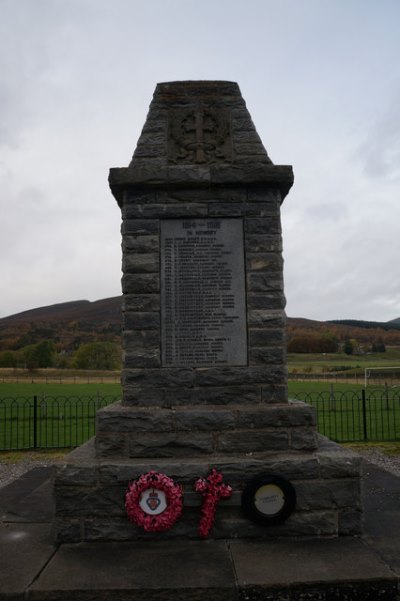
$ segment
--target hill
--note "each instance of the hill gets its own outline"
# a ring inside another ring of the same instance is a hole
[[[55,322],[67,322],[73,320],[83,321],[88,320],[94,323],[113,322],[121,322],[121,303],[122,297],[119,296],[91,302],[87,300],[81,300],[68,302],[41,307],[26,311],[6,317],[0,319],[0,328],[28,322],[32,324],[44,322],[50,323]]]
[[[91,302],[86,300],[81,300],[57,304],[38,308],[23,312],[0,319],[0,351],[11,350],[17,350],[31,344],[35,344],[43,340],[53,340],[61,351],[70,352],[77,349],[81,344],[96,341],[119,342],[121,330],[121,296]]]
[[[96,301],[80,300],[68,302],[37,308],[0,319],[0,351],[17,350],[31,344],[35,344],[43,340],[50,339],[56,343],[59,351],[70,353],[86,342],[101,341],[116,342],[120,343],[121,323],[121,307],[122,295]],[[340,343],[348,339],[356,340],[361,347],[375,344],[400,345],[400,318],[385,322],[372,322],[357,320],[318,321],[299,317],[289,317],[287,321],[287,335],[289,342],[296,337],[325,337]]]

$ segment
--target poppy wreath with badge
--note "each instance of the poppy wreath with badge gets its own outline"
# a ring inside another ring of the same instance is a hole
[[[182,515],[183,505],[182,490],[180,486],[175,484],[173,480],[164,474],[152,471],[142,475],[136,480],[130,483],[125,498],[125,505],[128,517],[132,522],[141,527],[148,532],[161,532],[170,529],[177,520]]]

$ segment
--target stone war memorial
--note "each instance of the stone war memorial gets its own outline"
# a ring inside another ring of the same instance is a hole
[[[122,211],[123,289],[123,395],[121,401],[98,411],[96,437],[71,453],[55,477],[55,534],[58,542],[215,538],[330,537],[359,534],[361,525],[359,457],[318,435],[314,408],[288,399],[285,348],[285,324],[280,207],[294,182],[291,166],[273,164],[259,138],[237,84],[223,81],[185,81],[158,84],[130,166],[110,169],[110,188]]]

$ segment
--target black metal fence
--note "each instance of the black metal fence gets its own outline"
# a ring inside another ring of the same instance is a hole
[[[63,448],[76,447],[89,439],[95,432],[95,419],[97,410],[119,399],[112,395],[97,395],[82,397],[45,396],[21,397],[8,397],[0,399],[0,450],[48,448]]]
[[[317,428],[320,433],[337,442],[382,441],[393,441],[400,440],[400,388],[386,388],[375,391],[371,389],[356,391],[336,392],[332,386],[330,391],[322,392],[300,393],[291,396],[316,407],[317,413]]]
[[[117,400],[120,397],[97,395],[90,397],[34,396],[30,398],[24,397],[10,397],[0,399],[0,450],[8,450],[46,448],[66,448],[78,446],[95,434],[95,419],[97,410]],[[306,402],[316,407],[318,432],[338,442],[377,441],[393,441],[400,440],[400,388],[387,389],[376,391],[371,389],[354,392],[336,392],[332,386],[330,391],[324,392],[297,393],[291,397]]]

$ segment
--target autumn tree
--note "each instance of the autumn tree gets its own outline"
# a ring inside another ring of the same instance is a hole
[[[91,369],[108,370],[119,369],[121,366],[121,361],[120,357],[121,353],[119,346],[117,344],[109,342],[94,342],[81,345],[74,354],[72,365],[79,369]]]

